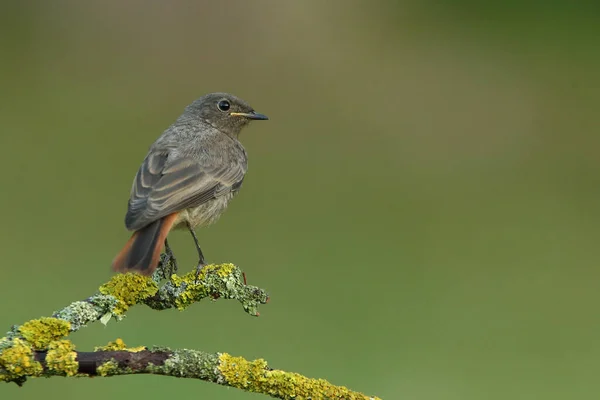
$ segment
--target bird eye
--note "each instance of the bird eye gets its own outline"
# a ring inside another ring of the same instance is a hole
[[[224,112],[228,111],[230,109],[230,105],[229,101],[225,100],[221,100],[220,102],[219,100],[218,106],[219,110],[223,111]]]

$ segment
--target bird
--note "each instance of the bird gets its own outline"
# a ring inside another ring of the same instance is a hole
[[[181,115],[162,134],[151,146],[136,174],[132,184],[124,226],[133,233],[125,245],[112,261],[112,270],[122,273],[133,272],[147,276],[151,275],[158,267],[164,245],[166,255],[176,263],[166,238],[172,229],[187,229],[191,234],[198,253],[197,275],[206,262],[196,234],[195,228],[215,223],[241,188],[249,165],[246,151],[239,140],[240,133],[251,121],[268,120],[266,115],[258,113],[245,101],[229,93],[209,93],[197,99],[187,106]]]

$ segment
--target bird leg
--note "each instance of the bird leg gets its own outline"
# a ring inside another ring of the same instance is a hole
[[[196,283],[198,280],[198,278],[201,271],[204,266],[206,265],[204,256],[200,247],[198,239],[194,230],[188,221],[187,226],[192,236],[198,252],[199,259],[198,264],[196,268]]]
[[[165,279],[167,279],[173,274],[177,272],[178,268],[177,261],[173,252],[168,243],[168,241],[165,237],[164,246],[165,244],[165,252],[161,256],[161,266]]]

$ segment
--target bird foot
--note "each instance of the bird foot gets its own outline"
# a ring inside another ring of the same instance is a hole
[[[163,277],[166,279],[170,279],[170,277],[178,271],[178,266],[177,261],[175,257],[172,252],[170,253],[165,253],[161,254],[160,264],[159,265],[163,273]]]

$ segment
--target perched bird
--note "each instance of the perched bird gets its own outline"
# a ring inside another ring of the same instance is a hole
[[[134,179],[125,220],[126,229],[135,232],[113,261],[112,266],[115,271],[124,272],[132,271],[145,275],[151,275],[158,266],[164,242],[167,255],[173,257],[166,237],[173,228],[185,228],[191,232],[198,252],[198,271],[206,263],[195,233],[195,228],[213,223],[225,210],[229,202],[240,189],[247,170],[247,154],[238,137],[242,129],[253,120],[268,120],[267,116],[257,113],[243,100],[227,93],[212,93],[204,96],[191,103],[177,120],[163,132],[150,148]]]

